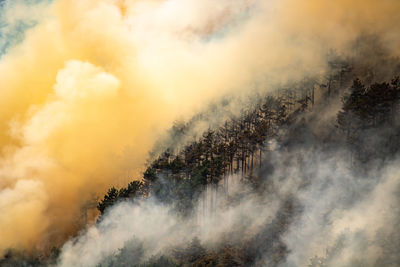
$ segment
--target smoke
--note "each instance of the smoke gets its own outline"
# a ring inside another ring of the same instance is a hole
[[[11,247],[33,250],[59,244],[77,231],[83,222],[79,220],[81,209],[90,198],[92,193],[101,194],[112,184],[122,184],[140,175],[148,152],[155,140],[178,116],[188,118],[207,103],[226,94],[246,94],[254,89],[269,90],[275,85],[323,73],[326,65],[325,55],[331,48],[346,54],[350,43],[363,33],[376,34],[384,41],[391,55],[399,55],[397,27],[400,21],[398,0],[373,1],[303,1],[209,0],[124,1],[102,0],[81,1],[57,0],[50,4],[33,5],[20,0],[16,6],[7,1],[4,19],[10,24],[17,17],[24,21],[35,20],[37,25],[27,30],[8,28],[7,39],[18,38],[23,30],[25,38],[18,44],[13,43],[8,46],[0,61],[1,90],[0,95],[0,204],[2,216],[0,220],[0,252]]]
[[[254,237],[262,226],[272,221],[279,205],[279,200],[267,197],[259,197],[251,193],[249,189],[238,183],[239,177],[230,177],[229,179],[232,184],[229,194],[229,198],[243,194],[247,195],[240,202],[234,205],[228,202],[228,194],[221,194],[218,198],[214,198],[216,193],[215,189],[209,187],[200,198],[199,207],[191,218],[182,218],[176,214],[172,206],[166,206],[153,199],[147,199],[143,201],[129,202],[123,202],[111,208],[99,224],[88,229],[76,238],[69,241],[63,246],[58,262],[58,266],[96,266],[101,263],[107,265],[108,261],[125,247],[129,250],[127,255],[135,253],[130,245],[132,243],[140,244],[142,252],[133,259],[138,264],[158,254],[171,253],[171,248],[183,246],[190,242],[193,238],[197,238],[209,247],[218,246],[227,235],[232,240],[239,240],[245,236],[249,238]],[[268,203],[267,209],[260,203]]]
[[[58,263],[59,266],[111,266],[114,259],[138,265],[160,255],[174,255],[176,247],[186,246],[196,237],[210,256],[222,246],[227,244],[243,246],[240,251],[244,256],[248,248],[255,257],[254,266],[308,266],[386,266],[399,263],[396,251],[399,238],[398,233],[399,216],[398,212],[399,190],[400,186],[399,179],[398,160],[391,161],[382,169],[372,168],[367,177],[353,172],[346,158],[348,151],[321,151],[297,149],[292,151],[277,150],[269,153],[268,160],[274,167],[274,171],[265,173],[264,178],[269,188],[260,195],[239,181],[239,177],[233,176],[229,178],[229,191],[226,182],[221,182],[218,192],[211,184],[199,198],[198,206],[192,217],[184,219],[178,216],[172,207],[161,204],[152,199],[130,202],[123,202],[111,208],[106,214],[100,224],[91,227],[63,246]],[[288,249],[275,260],[274,248],[280,243]],[[292,212],[285,211],[285,202],[292,198],[296,206]]]
[[[172,230],[177,228],[182,230],[182,226],[178,227],[178,219],[169,214],[168,208],[164,206],[150,202],[142,206],[134,206],[127,203],[122,203],[113,208],[103,222],[97,227],[91,227],[78,240],[70,241],[65,244],[65,248],[61,260],[60,266],[95,266],[107,257],[118,251],[118,249],[123,247],[129,240],[133,239],[135,233],[137,238],[145,239],[148,243],[149,248],[157,252],[164,247],[170,242],[176,241],[177,234]]]
[[[284,266],[305,266],[309,264],[313,266],[387,266],[399,263],[399,258],[395,259],[394,247],[398,241],[398,227],[399,215],[396,207],[399,200],[399,171],[397,167],[398,161],[394,161],[387,166],[385,170],[371,172],[369,176],[361,177],[354,174],[352,175],[343,167],[341,162],[324,166],[320,166],[321,172],[306,190],[301,190],[297,196],[304,207],[301,217],[282,238],[287,245],[290,251]]]

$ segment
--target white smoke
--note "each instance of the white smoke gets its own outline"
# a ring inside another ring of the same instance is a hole
[[[184,220],[176,214],[171,206],[165,206],[151,199],[141,201],[120,203],[109,210],[99,225],[91,227],[75,239],[65,244],[59,259],[59,266],[95,266],[103,261],[109,256],[116,255],[126,244],[129,240],[136,239],[144,243],[144,260],[156,255],[170,253],[171,247],[185,244],[195,237],[199,238],[204,246],[211,249],[227,238],[232,241],[237,240],[248,240],[255,236],[277,216],[281,201],[291,195],[302,208],[297,218],[279,238],[286,244],[289,252],[281,266],[306,266],[313,261],[323,262],[329,266],[375,266],[384,254],[381,244],[378,240],[378,234],[385,236],[398,230],[396,226],[400,217],[396,213],[400,186],[399,171],[397,167],[398,161],[393,161],[383,170],[376,169],[365,176],[360,176],[351,171],[349,163],[345,160],[348,152],[338,152],[327,154],[303,151],[288,153],[275,151],[269,154],[276,167],[272,173],[267,173],[270,189],[262,196],[256,195],[235,176],[229,177],[229,192],[225,192],[227,181],[222,181],[217,192],[216,186],[209,186],[199,198],[199,204],[192,218]],[[267,253],[264,258],[257,260],[260,265],[268,265],[270,261]],[[232,196],[243,195],[238,202],[234,203]]]

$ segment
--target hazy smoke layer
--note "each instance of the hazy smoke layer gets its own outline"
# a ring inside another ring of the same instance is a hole
[[[349,177],[337,170],[329,179],[319,179],[315,181],[309,190],[300,193],[300,197],[305,207],[302,217],[284,237],[291,251],[286,266],[305,266],[312,263],[317,266],[396,266],[400,263],[400,259],[395,251],[399,240],[398,227],[400,218],[399,211],[397,207],[400,199],[400,185],[398,161],[391,166],[381,174],[375,173],[370,177]]]
[[[23,20],[34,13],[39,22],[35,27],[25,32],[25,38],[18,46],[8,47],[0,62],[0,144],[1,148],[0,173],[0,252],[10,247],[37,249],[53,244],[59,244],[78,229],[81,223],[78,219],[82,212],[81,208],[90,197],[92,192],[101,193],[112,184],[124,183],[140,171],[156,136],[160,133],[178,116],[189,116],[204,103],[226,93],[238,93],[254,88],[266,88],[277,83],[300,79],[307,75],[324,72],[325,55],[331,48],[347,54],[347,46],[361,34],[378,34],[392,54],[399,55],[398,28],[400,21],[400,4],[398,0],[336,1],[301,1],[295,0],[273,1],[241,0],[230,1],[196,0],[119,0],[93,0],[83,1],[57,0],[49,5],[36,5],[33,13],[30,5],[21,0],[15,5],[8,4],[5,19],[10,23],[16,15]],[[8,36],[21,35],[17,26]]]
[[[204,199],[204,203],[201,203],[192,218],[182,219],[174,212],[172,207],[166,206],[149,199],[142,202],[133,204],[129,202],[120,203],[110,210],[99,225],[91,227],[77,238],[67,242],[63,248],[58,262],[58,266],[95,266],[101,262],[106,263],[107,257],[115,255],[120,249],[125,247],[131,241],[141,242],[143,246],[143,255],[134,260],[140,262],[160,253],[170,253],[171,248],[186,244],[196,237],[209,246],[213,246],[220,243],[225,234],[233,239],[243,237],[250,238],[257,234],[261,226],[271,222],[279,205],[279,200],[269,197],[261,198],[249,193],[250,192],[237,182],[240,177],[230,177],[231,187],[229,194],[231,197],[238,194],[246,194],[246,198],[235,206],[227,203],[227,195],[223,194],[210,205],[211,195],[216,193],[209,187],[200,199]]]
[[[288,249],[288,254],[280,265],[285,266],[343,266],[394,266],[400,262],[400,258],[395,258],[398,238],[398,225],[400,218],[397,208],[400,184],[397,160],[388,164],[385,168],[373,171],[367,176],[359,176],[352,172],[346,158],[348,152],[327,154],[313,151],[297,150],[290,153],[278,152],[271,154],[269,160],[275,165],[275,170],[268,178],[270,189],[262,196],[252,193],[242,184],[237,184],[238,177],[230,177],[230,187],[228,195],[224,194],[224,188],[221,183],[219,198],[214,198],[214,204],[210,205],[209,199],[216,197],[209,194],[216,194],[211,188],[207,189],[194,216],[186,220],[182,220],[168,207],[149,200],[134,204],[128,202],[122,203],[110,209],[99,225],[90,228],[77,238],[66,243],[63,247],[59,261],[59,266],[95,266],[100,263],[107,263],[107,258],[118,254],[121,248],[126,248],[134,256],[134,250],[128,244],[134,242],[142,244],[141,251],[134,259],[138,264],[152,256],[171,253],[171,248],[187,243],[196,236],[207,249],[214,249],[220,242],[233,243],[238,240],[245,242],[253,237],[260,237],[259,244],[253,249],[260,250],[259,266],[268,266],[272,263],[267,252],[269,247],[282,240]],[[290,196],[300,205],[294,220],[289,229],[274,237],[262,235],[275,219],[283,201]],[[237,204],[225,201],[238,194],[242,196]],[[126,261],[133,263],[128,257]]]

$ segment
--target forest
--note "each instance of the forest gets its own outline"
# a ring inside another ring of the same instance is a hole
[[[316,114],[323,107],[318,107],[307,94],[293,102],[287,99],[287,95],[269,96],[264,97],[250,109],[243,112],[241,117],[228,120],[220,127],[214,130],[209,129],[197,140],[191,142],[175,153],[168,149],[150,163],[141,180],[132,181],[128,186],[119,189],[111,188],[97,206],[101,214],[99,221],[109,208],[121,201],[139,201],[143,198],[154,197],[157,201],[173,206],[173,211],[184,217],[192,216],[197,210],[199,201],[204,201],[204,192],[210,187],[213,193],[210,197],[209,215],[218,211],[213,201],[218,201],[218,194],[223,195],[229,202],[239,201],[247,195],[230,196],[227,192],[232,179],[227,178],[237,175],[240,179],[239,183],[247,185],[253,193],[261,195],[272,194],[270,176],[274,169],[274,164],[270,158],[277,150],[287,152],[305,149],[311,154],[324,153],[346,147],[351,160],[350,167],[354,172],[368,172],[371,165],[382,164],[396,156],[400,148],[400,129],[396,121],[396,117],[399,111],[400,85],[399,77],[395,77],[390,81],[365,85],[362,80],[355,78],[348,90],[340,90],[336,93],[341,96],[342,106],[336,117],[335,126],[325,135],[316,135],[312,129]],[[255,266],[262,256],[269,255],[269,265],[274,266],[285,260],[285,255],[290,252],[280,238],[280,233],[285,232],[301,211],[301,204],[297,203],[295,196],[288,196],[282,203],[274,220],[260,229],[258,234],[252,238],[238,241],[228,240],[211,249],[204,248],[197,237],[183,246],[174,247],[165,255],[157,255],[142,263],[140,255],[141,251],[140,242],[133,245],[129,243],[115,255],[98,266]],[[326,258],[311,258],[308,266],[329,266],[329,254]],[[171,129],[174,136],[184,135],[186,125],[176,125]],[[326,90],[322,100],[325,106],[332,96]],[[390,266],[389,262],[382,258],[377,266]],[[309,177],[302,177],[304,183],[311,182]],[[396,255],[394,263],[399,263]],[[289,106],[295,107],[291,112]]]

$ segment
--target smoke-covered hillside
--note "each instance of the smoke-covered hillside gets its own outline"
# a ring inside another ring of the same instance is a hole
[[[283,95],[265,97],[239,117],[227,121],[219,128],[207,131],[198,139],[188,144],[175,154],[167,150],[151,163],[144,173],[143,180],[134,182],[119,190],[112,188],[98,205],[101,215],[96,226],[63,247],[60,258],[61,266],[79,265],[124,266],[398,266],[400,262],[397,251],[399,239],[399,187],[397,154],[400,148],[398,137],[400,131],[398,119],[400,90],[399,78],[390,81],[365,85],[357,78],[347,90],[339,87],[336,96],[328,96],[325,86],[320,100],[314,103],[307,92],[292,102]],[[341,95],[342,107],[332,116],[336,102]],[[186,127],[175,129],[184,136]],[[291,104],[295,109],[289,110]]]
[[[400,171],[399,167],[400,133],[400,55],[399,47],[400,3],[396,0],[364,1],[234,0],[86,0],[0,1],[0,266],[343,266],[400,266],[399,248],[400,242]]]
[[[100,214],[95,225],[89,226],[63,245],[40,257],[9,250],[2,261],[5,266],[34,266],[49,265],[72,266],[396,266],[400,264],[397,248],[400,237],[398,231],[400,219],[398,209],[400,186],[398,163],[400,124],[399,118],[400,81],[397,76],[387,77],[399,71],[395,58],[387,64],[386,54],[371,54],[387,71],[360,63],[360,58],[331,56],[329,75],[309,79],[279,87],[273,93],[250,95],[247,100],[226,97],[215,103],[186,122],[176,122],[163,138],[156,143],[143,175],[121,188],[112,187],[96,206]],[[363,43],[369,50],[377,49],[375,37],[366,36]]]

